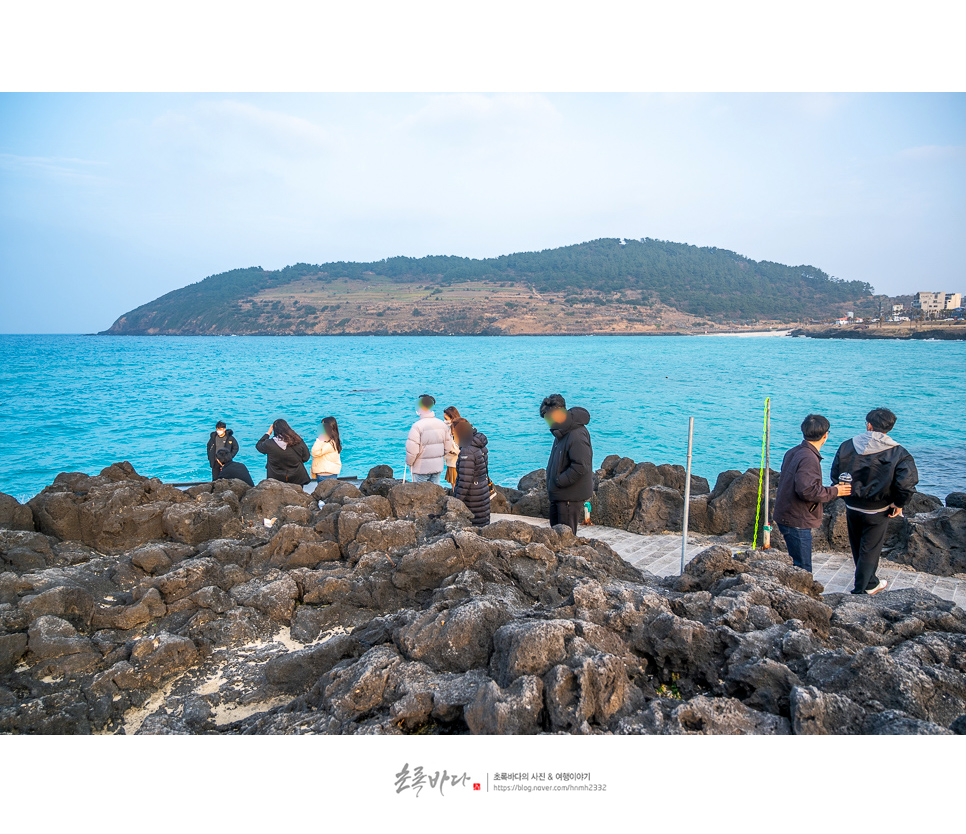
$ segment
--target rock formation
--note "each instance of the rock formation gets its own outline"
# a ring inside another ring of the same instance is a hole
[[[122,464],[110,466],[97,477],[65,474],[30,503],[34,529],[0,529],[0,732],[11,733],[698,733],[939,733],[966,732],[966,611],[930,594],[909,590],[864,597],[829,594],[778,551],[733,554],[729,547],[712,546],[690,562],[683,576],[665,580],[639,573],[602,542],[574,537],[566,527],[539,528],[522,521],[501,521],[473,530],[467,508],[434,485],[392,482],[388,468],[374,469],[361,487],[325,481],[311,495],[294,486],[267,480],[252,489],[236,481],[174,491]],[[638,471],[642,489],[672,489],[673,470],[660,473],[661,484]],[[640,499],[629,508],[611,497],[608,511],[643,519]]]

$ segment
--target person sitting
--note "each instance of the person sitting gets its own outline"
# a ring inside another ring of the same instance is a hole
[[[301,485],[309,484],[310,478],[303,464],[310,459],[310,452],[304,441],[284,419],[276,419],[268,430],[256,444],[256,449],[267,457],[266,472],[268,478]]]
[[[216,459],[217,452],[223,449],[227,449],[232,459],[237,454],[239,449],[238,441],[233,437],[233,431],[227,428],[225,422],[217,421],[215,431],[211,432],[207,446],[207,454],[212,474],[212,481],[218,477],[219,469]]]
[[[342,450],[342,446],[337,421],[333,416],[323,418],[321,431],[312,448],[312,461],[310,474],[319,482],[324,480],[337,478],[342,466],[340,454]]]
[[[487,436],[477,431],[467,419],[459,418],[453,422],[453,431],[460,448],[456,466],[457,473],[456,482],[453,488],[453,497],[463,502],[473,514],[473,526],[483,526],[489,524],[491,507],[488,467]]]
[[[216,479],[235,479],[243,481],[250,486],[254,486],[253,478],[244,464],[233,459],[229,450],[222,448],[216,455],[216,462],[219,468],[219,472]]]

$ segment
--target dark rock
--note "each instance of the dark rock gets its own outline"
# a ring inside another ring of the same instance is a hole
[[[514,514],[532,517],[548,518],[550,505],[548,495],[545,488],[541,489],[538,488],[525,493],[512,505],[511,510]]]
[[[313,568],[321,563],[341,559],[341,552],[337,543],[323,540],[315,530],[294,524],[284,524],[269,542],[254,558],[259,562],[267,561],[272,566],[289,569],[301,567]]]
[[[55,554],[47,538],[43,535],[26,531],[0,530],[0,570],[10,570],[20,573],[33,570],[42,570],[55,561]]]
[[[20,601],[20,607],[30,621],[47,614],[67,620],[73,627],[83,629],[90,626],[94,610],[94,600],[90,593],[83,588],[67,586],[57,586],[32,596],[23,597]]]
[[[917,570],[944,576],[966,572],[966,509],[942,508],[926,514],[900,519],[901,526],[897,544],[887,553],[891,560],[910,565]]]
[[[286,576],[263,585],[257,580],[233,588],[230,593],[232,598],[240,604],[251,607],[263,613],[275,622],[287,624],[291,622],[299,595],[299,589],[294,580]]]
[[[28,635],[24,633],[15,633],[11,634],[0,634],[0,676],[12,671],[26,651],[28,644]]]
[[[391,670],[402,661],[392,646],[376,646],[348,665],[336,667],[324,675],[322,681],[322,703],[337,718],[344,721],[353,720],[377,708],[383,704]]]
[[[793,733],[800,735],[832,735],[861,733],[866,716],[866,710],[846,696],[826,693],[813,686],[806,687],[796,685],[790,691],[790,708]]]
[[[873,735],[953,735],[954,733],[934,723],[911,717],[899,711],[887,710],[880,713],[870,715],[865,722],[864,732]]]
[[[637,509],[641,491],[649,487],[663,486],[663,479],[657,467],[653,463],[643,462],[627,470],[618,465],[615,469],[612,478],[600,481],[593,505],[594,512],[591,520],[598,524],[626,529]]]
[[[404,656],[411,659],[425,661],[438,670],[459,672],[486,667],[493,649],[493,633],[513,617],[506,605],[500,601],[487,597],[480,597],[456,606],[438,611],[430,610],[422,613],[411,622],[397,629],[394,635],[395,643]]]
[[[171,504],[191,501],[190,497],[157,479],[148,479],[137,474],[129,463],[123,462],[108,467],[95,477],[68,475],[57,479],[29,502],[37,529],[62,540],[75,540],[103,551],[116,552],[132,548],[151,540],[164,537],[163,514]]]
[[[712,698],[701,695],[696,697],[674,709],[670,716],[666,732],[673,734],[728,735],[769,734],[785,735],[790,733],[790,726],[787,719],[749,708],[737,700],[728,698]]]
[[[400,519],[414,519],[427,516],[439,511],[441,499],[445,498],[446,492],[442,487],[426,482],[404,482],[394,486],[390,491],[388,497],[394,515]]]
[[[683,522],[683,494],[674,489],[664,486],[652,486],[641,490],[638,499],[638,506],[626,527],[629,531],[642,534],[670,531],[681,531]]]
[[[164,512],[162,521],[164,533],[171,538],[180,542],[194,545],[240,533],[241,527],[240,506],[233,492],[227,491],[222,493],[200,496],[194,502],[171,505]]]
[[[160,594],[156,588],[151,588],[135,603],[128,606],[115,606],[98,610],[93,612],[92,621],[93,627],[99,629],[117,629],[128,630],[162,617],[166,614],[167,609],[161,598]]]
[[[846,515],[846,508],[844,499],[837,499],[824,505],[822,524],[813,534],[813,548],[827,548],[836,552],[850,552]],[[773,539],[782,537],[776,524]]]
[[[628,687],[626,668],[622,659],[610,654],[599,653],[578,658],[567,665],[555,665],[544,677],[544,694],[549,722],[552,729],[567,732],[588,732],[590,724],[604,726],[624,705]]]
[[[740,540],[750,541],[754,531],[757,507],[759,469],[749,469],[743,474],[729,481],[727,487],[719,492],[722,481],[721,475],[708,503],[708,532],[717,535],[734,532]],[[771,471],[770,482],[773,488],[778,479],[778,472]],[[774,502],[774,487],[770,500]],[[759,521],[759,530],[764,522]],[[765,515],[761,513],[762,520]]]
[[[240,505],[241,513],[244,520],[260,525],[265,518],[279,518],[283,507],[292,506],[310,509],[317,506],[317,499],[306,493],[299,485],[281,482],[271,479],[266,479],[247,491]]]
[[[519,676],[508,688],[502,688],[492,680],[480,687],[473,701],[464,708],[465,722],[473,734],[517,735],[538,733],[541,728],[541,718],[543,711],[543,684],[541,679],[533,675]]]
[[[21,504],[13,497],[4,493],[0,492],[0,528],[29,531],[33,532],[35,529],[31,507]]]
[[[28,631],[28,650],[33,657],[40,660],[59,657],[72,654],[91,652],[93,647],[89,639],[79,635],[74,627],[64,619],[51,615],[43,615],[34,620]]]
[[[531,620],[509,623],[499,628],[493,635],[494,652],[491,661],[491,675],[501,686],[506,686],[523,674],[541,676],[566,658],[566,641],[575,635],[575,625],[567,620]]]
[[[683,495],[685,489],[687,473],[684,466],[672,464],[661,464],[656,467],[661,477],[663,486],[676,490]],[[691,496],[705,495],[710,493],[710,486],[707,479],[691,474]]]
[[[947,507],[952,508],[966,509],[966,493],[962,492],[954,492],[947,495],[945,503]]]
[[[518,483],[517,488],[520,492],[525,493],[535,490],[539,490],[546,491],[546,469],[539,469],[531,472],[521,478]]]

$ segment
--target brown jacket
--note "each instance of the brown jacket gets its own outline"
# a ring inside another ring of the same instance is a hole
[[[811,443],[805,441],[793,448],[784,455],[778,484],[773,518],[777,523],[796,528],[817,528],[822,524],[823,505],[836,499],[838,495],[836,487],[826,487],[822,485],[821,456]]]

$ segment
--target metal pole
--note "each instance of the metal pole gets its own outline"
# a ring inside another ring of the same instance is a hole
[[[686,466],[686,478],[684,496],[683,526],[682,539],[681,562],[680,572],[683,574],[686,554],[689,514],[690,486],[694,417],[689,418],[688,440]]]
[[[763,549],[770,549],[770,538],[771,528],[769,522],[770,467],[770,397],[766,401],[765,438],[765,461],[764,484],[764,494],[763,498],[764,506]]]

